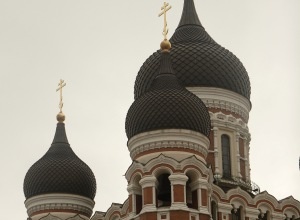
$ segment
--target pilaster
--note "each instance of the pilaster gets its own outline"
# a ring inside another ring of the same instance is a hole
[[[145,176],[147,177],[143,177],[139,182],[142,187],[143,196],[143,207],[141,213],[147,212],[151,212],[156,211],[156,195],[155,190],[158,183],[156,177],[152,176]]]
[[[171,208],[169,209],[174,209],[179,210],[177,209],[184,210],[188,210],[188,208],[186,204],[186,183],[188,179],[188,177],[184,174],[173,174],[169,176],[169,179],[171,183]]]
[[[214,152],[215,168],[215,174],[219,174],[220,173],[219,166],[219,158],[218,143],[218,130],[220,130],[216,127],[214,127],[213,130],[214,146]]]
[[[240,148],[239,144],[240,134],[239,132],[235,132],[236,148],[236,157],[237,171],[237,175],[240,179],[242,177],[241,173],[240,164],[240,159],[239,146]]]

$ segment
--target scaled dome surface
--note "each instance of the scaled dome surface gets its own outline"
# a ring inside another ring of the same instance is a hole
[[[128,111],[125,126],[128,139],[138,134],[149,131],[164,129],[184,129],[191,130],[202,133],[203,135],[208,136],[210,132],[210,125],[211,123],[208,111],[204,103],[195,95],[180,85],[177,78],[174,74],[171,66],[171,62],[169,58],[169,54],[161,53],[160,59],[161,65],[159,73],[151,85],[150,90],[135,100]]]
[[[44,156],[31,166],[25,177],[23,188],[26,199],[42,194],[59,193],[63,193],[83,196],[93,200],[96,193],[96,180],[92,171],[72,150],[69,144],[66,136],[64,123],[58,123],[54,139],[51,146]]]
[[[210,37],[201,24],[195,9],[193,0],[185,0],[181,20],[175,32],[170,40],[172,44],[171,57],[172,65],[181,84],[186,87],[216,87],[232,91],[241,95],[250,100],[251,87],[249,78],[246,70],[238,58],[232,53],[218,44]],[[140,69],[136,78],[134,90],[135,100],[147,91],[158,73],[160,56],[158,51],[150,56],[144,63]]]

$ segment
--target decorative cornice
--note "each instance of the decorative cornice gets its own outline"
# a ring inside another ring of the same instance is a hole
[[[35,215],[35,213],[39,213],[48,212],[51,210],[67,212],[78,213],[85,215],[89,217],[91,216],[93,212],[93,208],[95,204],[91,199],[82,196],[67,194],[46,194],[42,195],[36,196],[30,198],[25,201],[25,205],[27,209],[27,212],[29,216]]]
[[[208,153],[209,139],[205,136],[200,133],[188,130],[180,129],[163,129],[165,130],[160,130],[145,132],[135,136],[129,140],[128,144],[128,148],[130,152],[130,155],[132,159],[136,160],[138,156],[144,152],[154,150],[157,152],[163,152],[165,148],[170,148],[181,151],[188,150],[192,150],[198,152],[203,155],[205,160]]]
[[[214,112],[216,113],[209,112],[210,116],[212,125],[212,127],[225,127],[230,128],[238,132],[240,136],[244,139],[249,140],[251,139],[249,132],[248,126],[247,125],[242,119],[238,119],[236,118],[232,115],[225,115],[224,113],[220,112]]]
[[[205,164],[195,156],[192,156],[181,161],[178,161],[170,157],[169,157],[162,154],[157,157],[152,159],[145,164],[144,164],[134,161],[128,169],[125,176],[130,185],[132,182],[137,172],[142,172],[142,176],[146,175],[155,176],[162,170],[160,169],[168,169],[170,174],[174,173],[175,171],[176,173],[183,172],[183,173],[190,172],[192,169],[194,172],[194,174],[197,174],[197,178],[208,178],[209,172],[209,170]],[[169,167],[168,168],[163,165],[168,165]],[[156,168],[158,164],[161,165],[157,168]]]
[[[171,185],[186,185],[186,183],[188,179],[188,177],[184,174],[173,174],[169,176],[169,179],[171,183]]]
[[[147,177],[143,177],[140,181],[139,183],[140,183],[143,188],[149,187],[153,187],[157,186],[158,182],[156,178],[157,177],[151,176],[145,176]]]
[[[251,109],[251,104],[248,99],[234,92],[227,90],[219,88],[209,87],[187,87],[187,89],[199,97],[205,104],[208,108],[210,108],[223,109],[239,115],[247,122],[249,118],[249,113]]]

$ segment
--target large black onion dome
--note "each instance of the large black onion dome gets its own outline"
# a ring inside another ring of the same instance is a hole
[[[243,65],[237,57],[228,50],[218,44],[210,37],[201,24],[195,9],[193,0],[185,0],[182,16],[178,27],[170,40],[172,44],[171,57],[172,65],[181,84],[186,87],[214,87],[221,88],[235,92],[250,100],[250,96],[251,90],[249,77]],[[157,75],[159,67],[159,50],[150,56],[141,67],[135,81],[134,94],[136,99],[146,92]]]
[[[43,157],[31,166],[26,175],[24,182],[24,192],[26,199],[40,194],[59,193],[73,194],[83,196],[93,200],[96,193],[96,181],[92,170],[74,153],[69,144],[66,135],[64,123],[58,123],[57,126],[55,136],[52,145]]]
[[[210,131],[210,119],[208,111],[204,103],[195,95],[190,92],[180,85],[177,78],[173,73],[171,66],[171,62],[168,53],[162,53],[161,66],[158,76],[154,80],[149,90],[140,97],[135,100],[128,111],[125,124],[127,137],[129,139],[138,134],[149,131],[164,129],[186,129],[196,131],[208,136]]]

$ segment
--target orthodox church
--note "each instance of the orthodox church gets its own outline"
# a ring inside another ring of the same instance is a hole
[[[260,219],[267,220],[300,219],[300,202],[291,196],[279,201],[267,192],[261,192],[258,186],[251,179],[249,155],[250,133],[247,125],[251,108],[250,95],[251,91],[250,82],[246,69],[235,55],[217,43],[205,30],[198,17],[193,0],[184,0],[183,12],[178,27],[169,42],[167,38],[167,29],[165,21],[165,37],[158,51],[154,52],[142,65],[137,75],[134,88],[134,100],[128,111],[125,124],[128,140],[127,145],[132,162],[125,174],[127,182],[128,199],[121,204],[115,203],[105,212],[93,210],[96,191],[96,179],[91,169],[73,151],[68,141],[65,129],[64,118],[62,111],[56,116],[58,121],[52,145],[44,156],[30,167],[24,179],[25,204],[29,220],[211,220],[253,220]],[[165,16],[170,7],[165,3],[161,14]],[[60,92],[64,85],[62,80],[59,85]]]

